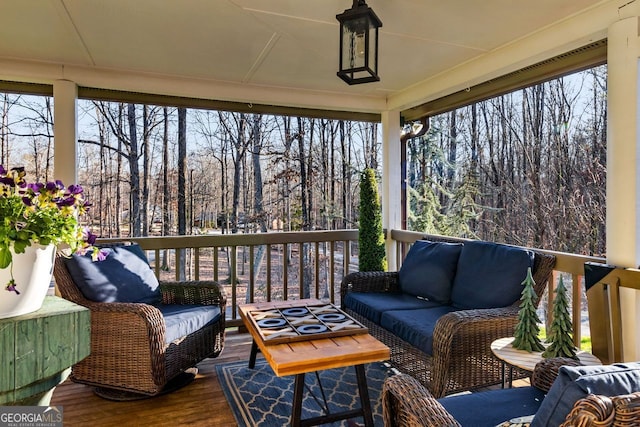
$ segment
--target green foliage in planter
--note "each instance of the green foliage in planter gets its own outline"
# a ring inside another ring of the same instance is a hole
[[[546,358],[557,357],[563,357],[576,358],[576,350],[572,339],[573,329],[568,307],[567,291],[561,275],[560,277],[559,283],[555,291],[555,296],[553,304],[553,320],[551,324],[547,340],[550,344],[544,352],[542,356]]]
[[[528,268],[527,275],[523,282],[524,288],[522,292],[520,308],[518,316],[518,321],[515,331],[514,340],[512,344],[513,348],[524,350],[529,352],[538,351],[542,351],[545,349],[539,337],[540,330],[538,325],[541,322],[537,314],[536,309],[537,296],[534,287],[535,283],[532,275],[531,268]]]
[[[368,168],[362,172],[360,180],[360,199],[359,222],[359,271],[386,271],[387,267],[382,221],[381,205],[375,173],[374,169]]]

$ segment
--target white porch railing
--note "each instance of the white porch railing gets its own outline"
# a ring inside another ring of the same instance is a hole
[[[224,285],[228,298],[227,318],[229,326],[237,326],[241,324],[237,308],[239,304],[247,302],[296,299],[303,296],[326,299],[336,304],[340,304],[340,282],[345,275],[358,269],[357,252],[358,230],[259,233],[255,234],[221,234],[161,237],[144,237],[127,239],[139,243],[148,253],[151,264],[159,278],[166,280],[180,279],[180,269],[175,267],[184,262],[185,280],[215,280]],[[575,344],[579,345],[582,335],[586,305],[583,282],[585,262],[605,262],[604,258],[593,257],[550,251],[540,250],[557,256],[553,279],[548,286],[551,296],[560,274],[565,274],[565,282],[572,290],[572,301],[580,302],[572,305],[572,313]],[[397,243],[397,265],[401,265],[403,259],[412,243],[419,239],[430,238],[427,234],[402,230],[392,230],[386,236]],[[551,314],[551,299],[547,299],[545,312]],[[261,251],[264,255],[259,265],[250,261],[260,257]],[[102,242],[113,242],[123,239],[101,239]]]

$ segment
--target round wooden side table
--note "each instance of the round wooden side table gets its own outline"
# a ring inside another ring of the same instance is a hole
[[[516,368],[527,372],[532,373],[537,363],[543,359],[542,352],[530,352],[513,348],[512,343],[515,337],[508,337],[495,340],[491,344],[491,350],[495,356],[502,362],[502,387],[505,388],[506,380],[506,367],[508,364],[509,370],[509,375],[508,384],[511,388],[513,377],[513,369]],[[578,351],[576,354],[580,361],[584,365],[600,365],[601,361],[590,353],[583,351]]]

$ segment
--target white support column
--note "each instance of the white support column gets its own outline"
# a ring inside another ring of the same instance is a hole
[[[54,107],[54,178],[60,180],[66,185],[77,183],[77,85],[73,82],[66,80],[56,80],[53,85]]]
[[[383,143],[382,148],[382,204],[383,228],[389,231],[393,229],[398,229],[402,228],[401,210],[401,184],[400,119],[400,113],[397,111],[386,111],[381,114],[382,122]],[[396,244],[387,237],[386,244],[386,251],[389,271],[397,271],[396,255]]]
[[[606,231],[607,263],[623,267],[638,267],[640,263],[640,176],[640,68],[639,64],[640,46],[638,36],[640,28],[638,16],[633,16],[611,24],[608,33],[608,85],[607,89],[608,107],[606,210]],[[640,338],[636,333],[640,320],[640,296],[632,290],[622,289],[621,293],[623,320],[623,329],[624,357],[626,361],[637,360],[640,355]]]

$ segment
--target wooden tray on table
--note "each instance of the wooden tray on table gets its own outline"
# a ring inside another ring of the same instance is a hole
[[[259,334],[263,342],[268,345],[308,340],[312,339],[327,338],[366,333],[369,329],[332,304],[319,304],[317,305],[306,305],[249,311],[247,318]]]

